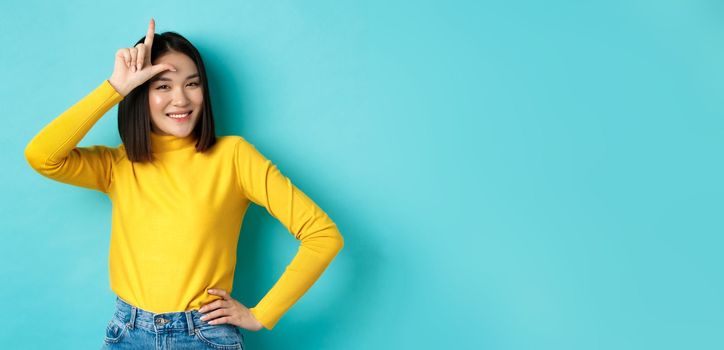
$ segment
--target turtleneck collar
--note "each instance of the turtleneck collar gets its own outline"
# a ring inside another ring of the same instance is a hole
[[[179,137],[172,135],[161,135],[151,131],[150,136],[152,153],[158,153],[177,150],[189,147],[194,147],[196,143],[193,133],[191,133],[186,137]]]

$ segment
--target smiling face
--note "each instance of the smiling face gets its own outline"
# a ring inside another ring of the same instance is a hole
[[[150,80],[148,95],[149,105],[151,116],[152,132],[163,135],[174,135],[178,137],[185,137],[191,134],[200,116],[203,103],[203,89],[196,65],[189,57],[181,53],[170,51],[155,59],[152,64],[168,63],[174,66],[178,71],[174,72],[167,70],[162,72]]]

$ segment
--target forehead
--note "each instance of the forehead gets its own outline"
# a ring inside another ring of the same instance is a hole
[[[181,66],[190,67],[195,67],[193,60],[185,54],[173,51],[169,51],[154,59],[154,64],[165,63],[175,64]],[[181,68],[183,67],[176,67]]]
[[[176,72],[166,70],[160,73],[150,81],[165,80],[165,81],[174,80],[186,80],[198,76],[198,70],[193,60],[184,54],[176,52],[169,52],[155,59],[153,63],[154,65],[164,63],[172,64],[177,70]]]

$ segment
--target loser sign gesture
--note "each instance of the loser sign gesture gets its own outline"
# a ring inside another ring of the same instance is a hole
[[[152,17],[149,23],[149,26],[143,43],[139,43],[134,47],[118,49],[115,56],[115,64],[113,72],[109,82],[121,95],[125,96],[136,87],[141,85],[154,76],[166,70],[176,71],[175,67],[169,64],[164,64],[152,65],[151,60],[151,50],[153,43],[155,28],[155,22]]]

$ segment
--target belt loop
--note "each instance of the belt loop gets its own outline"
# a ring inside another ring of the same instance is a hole
[[[188,325],[189,335],[192,336],[194,335],[194,325],[193,320],[191,314],[192,311],[190,310],[185,312]]]
[[[133,330],[135,325],[135,321],[137,310],[137,309],[135,306],[131,305],[131,314],[129,324],[129,329]]]

